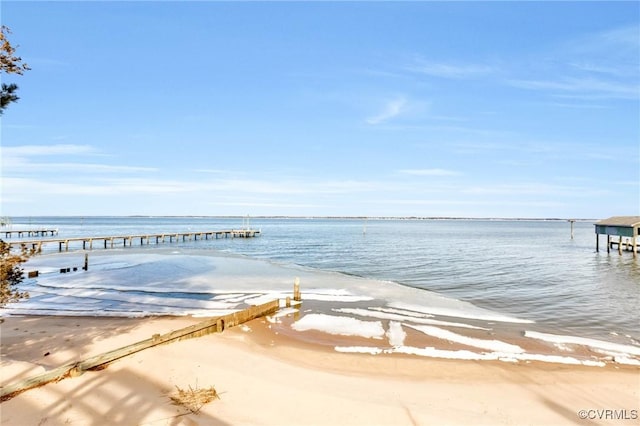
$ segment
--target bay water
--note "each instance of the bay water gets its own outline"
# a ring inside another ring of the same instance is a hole
[[[262,230],[260,237],[174,242],[172,247],[244,256],[283,265],[296,265],[307,268],[369,279],[372,286],[377,282],[390,282],[467,302],[484,309],[534,322],[545,330],[561,334],[616,341],[618,336],[625,336],[621,341],[640,344],[640,261],[629,253],[607,252],[603,240],[597,253],[593,221],[575,222],[572,239],[570,224],[563,220],[498,220],[278,218],[159,217],[12,217],[12,224],[2,230],[53,228],[58,229],[58,238],[210,231],[248,227]],[[160,247],[153,244],[137,247],[150,253]],[[57,253],[57,245],[48,245],[48,254]],[[173,289],[165,294],[167,298],[175,296]],[[1,236],[10,242],[18,238]]]

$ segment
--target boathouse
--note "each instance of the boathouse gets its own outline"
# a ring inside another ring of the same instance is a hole
[[[602,233],[607,236],[607,252],[609,252],[614,245],[617,245],[618,252],[621,254],[623,249],[631,250],[635,258],[637,256],[638,246],[638,240],[640,225],[640,216],[615,216],[595,223],[596,243],[596,250],[599,251],[599,237]],[[611,236],[618,236],[617,240]]]

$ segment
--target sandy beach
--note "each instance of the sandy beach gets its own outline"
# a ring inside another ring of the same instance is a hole
[[[558,424],[639,424],[640,394],[640,371],[638,367],[608,364],[604,367],[575,366],[533,362],[515,364],[496,361],[444,360],[397,354],[368,355],[338,353],[328,346],[303,341],[281,333],[262,317],[224,332],[154,347],[116,361],[103,370],[90,372],[24,392],[0,405],[1,425],[224,425],[381,424],[396,425],[437,424],[448,425],[487,424],[539,425]],[[39,317],[5,317],[0,327],[2,342],[2,386],[76,360],[82,359],[195,323],[202,320],[188,317],[131,318]],[[178,389],[205,389],[213,386],[221,397],[206,404],[195,414],[169,399]]]

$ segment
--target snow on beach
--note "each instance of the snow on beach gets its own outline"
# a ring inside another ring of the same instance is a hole
[[[360,320],[350,317],[336,316],[321,314],[308,314],[292,325],[293,329],[299,331],[316,330],[335,335],[350,336],[358,336],[366,338],[382,339],[385,334],[381,321],[366,321]]]

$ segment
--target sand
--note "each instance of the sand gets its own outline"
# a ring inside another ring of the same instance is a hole
[[[337,353],[328,347],[300,341],[276,332],[264,318],[220,333],[154,347],[114,362],[108,368],[32,389],[0,404],[1,425],[361,425],[409,425],[422,424],[459,425],[640,424],[640,368],[628,366],[585,367],[532,362],[513,364],[503,362],[442,360],[394,354],[373,355]],[[1,379],[3,385],[58,366],[195,323],[198,319],[181,317],[131,319],[52,317],[9,317],[0,325],[2,350]],[[196,414],[172,402],[170,397],[178,389],[207,389],[213,386],[221,398],[205,404]],[[580,410],[586,410],[587,420],[580,419]]]

